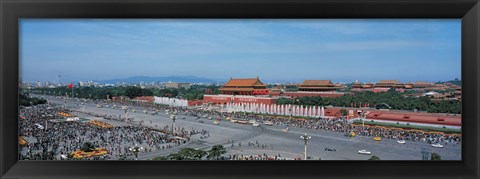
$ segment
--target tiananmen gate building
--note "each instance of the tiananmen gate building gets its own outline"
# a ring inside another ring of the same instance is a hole
[[[235,79],[231,79],[219,89],[222,94],[231,95],[265,95],[269,94],[269,90],[267,89],[265,84],[262,83],[258,77],[256,78]]]

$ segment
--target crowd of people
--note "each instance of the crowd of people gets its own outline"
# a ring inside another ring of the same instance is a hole
[[[440,143],[449,144],[447,143],[457,144],[461,144],[461,135],[436,133],[435,132],[411,131],[395,128],[389,128],[373,126],[358,126],[348,122],[344,117],[328,118],[312,118],[308,119],[295,117],[285,116],[263,115],[240,112],[232,113],[223,112],[219,110],[206,109],[201,107],[195,108],[175,107],[150,103],[125,102],[116,102],[108,101],[111,103],[116,103],[119,105],[137,105],[139,104],[149,110],[163,110],[176,111],[182,114],[211,119],[223,119],[227,118],[249,120],[255,120],[256,122],[263,123],[269,121],[278,126],[323,130],[345,133],[355,132],[358,135],[380,137],[394,139],[416,141],[423,141],[430,144],[435,143]]]
[[[284,157],[279,157],[281,156],[280,154],[271,156],[266,155],[268,154],[249,155],[245,155],[242,154],[238,155],[229,155],[227,156],[229,157],[224,159],[231,160],[291,160]]]
[[[109,151],[107,155],[84,159],[90,160],[111,159],[118,159],[135,156],[129,148],[135,145],[143,146],[141,153],[158,151],[184,144],[194,135],[199,134],[201,139],[210,137],[210,133],[206,130],[178,128],[173,129],[168,125],[161,128],[142,125],[143,121],[138,125],[117,126],[110,128],[103,128],[78,121],[52,122],[52,119],[63,118],[58,114],[61,112],[68,113],[72,112],[61,106],[45,104],[31,107],[20,107],[19,135],[29,139],[29,143],[19,148],[20,159],[27,160],[58,160],[71,159],[71,152],[79,150],[85,142],[91,142],[96,148],[104,148]],[[323,130],[344,133],[349,133],[353,132],[359,135],[403,140],[420,141],[431,143],[444,143],[461,144],[461,135],[414,131],[374,126],[368,126],[354,125],[343,117],[331,118],[303,118],[288,116],[281,116],[254,114],[241,112],[232,113],[198,107],[177,107],[147,103],[123,101],[98,100],[94,103],[122,106],[140,107],[146,111],[168,111],[183,115],[188,115],[199,118],[206,118],[212,120],[221,120],[226,118],[244,120],[254,120],[259,123],[271,122],[277,126],[296,128],[302,128],[314,130]],[[114,120],[134,124],[135,118],[126,118],[122,115],[98,114],[90,112],[83,112],[89,115],[103,118],[107,120]],[[240,160],[282,159],[280,157],[256,156],[235,156],[229,156],[229,159]],[[261,144],[257,142],[248,142],[245,146],[252,147],[273,148],[273,145]],[[186,140],[179,140],[171,135],[168,135],[169,131],[175,131],[175,135]],[[239,146],[243,144],[229,141],[232,146]]]
[[[144,147],[140,152],[152,152],[169,148],[183,144],[189,140],[189,136],[200,134],[204,137],[209,135],[207,130],[191,130],[179,129],[178,133],[184,138],[180,140],[159,130],[143,126],[118,126],[110,128],[105,128],[79,121],[65,121],[61,122],[50,119],[61,119],[60,112],[69,113],[71,112],[59,106],[53,106],[44,104],[31,107],[20,107],[19,131],[19,135],[30,140],[26,145],[19,147],[19,158],[23,160],[57,160],[72,159],[71,153],[82,148],[85,142],[89,142],[93,144],[95,148],[104,148],[109,151],[107,155],[93,157],[84,159],[116,159],[134,156],[134,154],[129,148],[136,145]]]

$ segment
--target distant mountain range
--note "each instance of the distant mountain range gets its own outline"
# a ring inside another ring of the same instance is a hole
[[[159,77],[139,76],[133,76],[135,77],[131,77],[118,79],[102,80],[98,81],[99,83],[108,84],[114,84],[119,82],[132,83],[138,83],[143,82],[147,83],[156,82],[179,82],[200,83],[215,83],[216,81],[211,79],[198,77],[194,76],[171,76]]]
[[[441,82],[443,81],[436,82],[436,84],[446,83],[450,83],[460,86],[462,85],[462,81],[457,78],[456,78],[453,80],[445,81]]]

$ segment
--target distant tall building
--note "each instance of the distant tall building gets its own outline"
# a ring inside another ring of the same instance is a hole
[[[84,87],[87,86],[94,86],[94,82],[92,81],[78,81],[78,86]]]
[[[170,83],[165,83],[165,87],[168,88],[173,88],[177,89],[182,88],[187,90],[190,89],[190,83],[182,83],[172,82],[168,82]]]

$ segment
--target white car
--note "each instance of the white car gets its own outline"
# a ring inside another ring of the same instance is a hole
[[[261,124],[257,123],[253,123],[252,125],[253,127],[257,127]]]
[[[45,128],[43,126],[37,123],[33,124],[38,128],[43,130]]]
[[[371,155],[371,152],[364,149],[365,150],[361,150],[357,152],[360,154],[369,155]]]
[[[253,124],[257,121],[254,120],[249,120],[248,123]]]
[[[401,144],[405,144],[406,143],[405,140],[400,140],[395,142],[397,142],[397,143]]]
[[[438,148],[443,148],[443,145],[436,143],[438,144],[433,144],[430,146]]]
[[[265,121],[264,124],[270,126],[274,125],[273,124],[273,122],[269,121]]]

